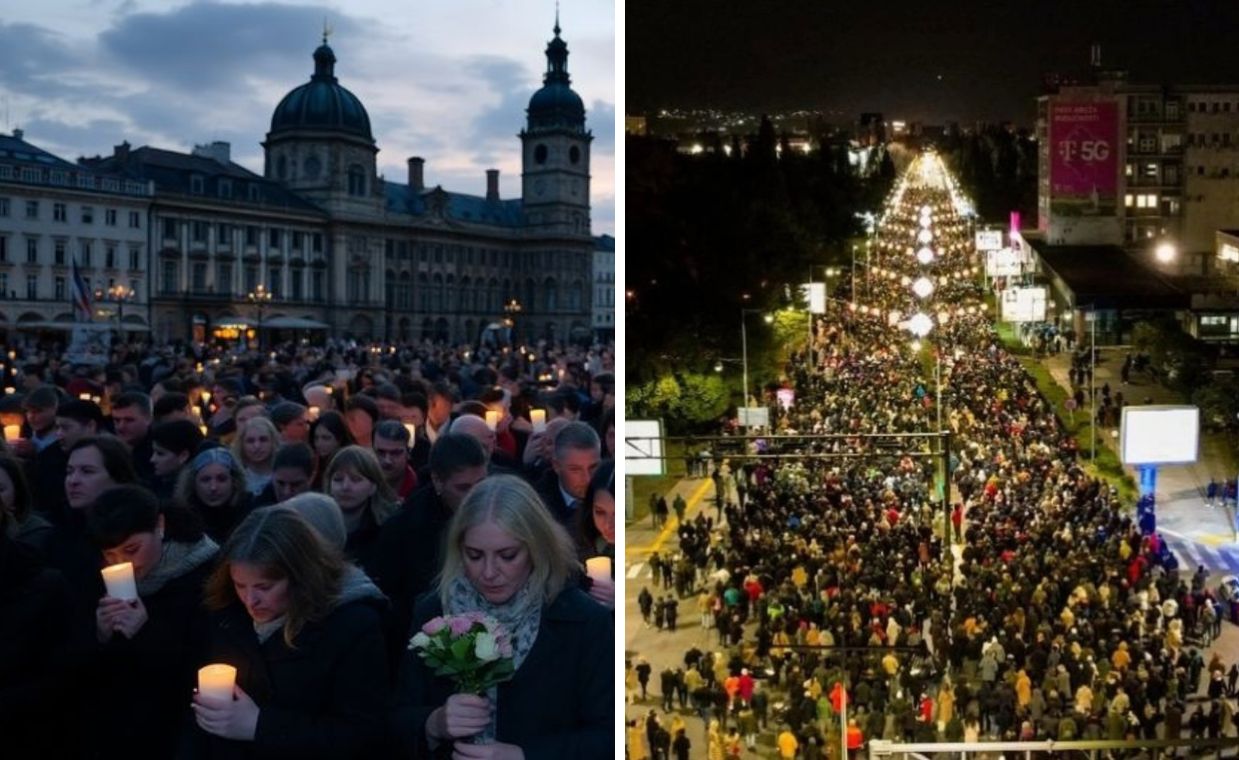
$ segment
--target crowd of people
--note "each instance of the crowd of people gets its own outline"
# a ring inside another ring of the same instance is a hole
[[[72,366],[36,346],[13,349],[5,363],[6,392],[0,401],[6,439],[0,457],[0,738],[16,756],[101,758],[348,757],[564,758],[611,757],[613,745],[615,499],[613,347],[540,343],[531,346],[485,347],[340,342],[284,344],[262,353],[198,345],[155,346],[117,343],[105,366]],[[411,635],[436,618],[479,613],[499,621],[515,667],[514,677],[480,694],[456,694],[453,679],[429,667],[409,646]],[[198,669],[217,662],[237,668],[231,699],[198,693]],[[123,562],[132,565],[136,599],[108,587],[101,571]],[[585,571],[587,559],[611,557],[611,574]]]
[[[1143,532],[1115,489],[1088,471],[1059,419],[1018,360],[1006,351],[991,325],[960,220],[942,186],[908,184],[888,210],[874,242],[874,268],[853,282],[854,300],[815,322],[811,349],[793,353],[778,384],[795,390],[794,405],[781,405],[767,392],[776,438],[748,441],[748,454],[731,458],[731,476],[715,480],[722,522],[699,514],[679,524],[679,550],[661,564],[689,568],[687,585],[674,573],[655,573],[654,591],[683,597],[700,614],[701,634],[680,662],[629,662],[629,696],[660,686],[663,711],[693,710],[706,726],[700,757],[739,757],[760,730],[772,730],[779,757],[838,757],[842,746],[853,755],[872,739],[923,741],[1216,738],[1239,726],[1231,696],[1239,667],[1208,655],[1207,646],[1220,632],[1225,611],[1206,584],[1207,573],[1169,571],[1160,536]],[[688,757],[676,749],[682,719],[651,711],[644,721],[632,721],[627,739],[631,758]],[[932,330],[918,340],[906,330],[911,315],[922,308],[930,315]],[[908,283],[926,272],[936,284],[932,300],[911,294]],[[915,255],[931,227],[934,250],[930,265]],[[939,424],[950,432],[949,459],[934,440]]]

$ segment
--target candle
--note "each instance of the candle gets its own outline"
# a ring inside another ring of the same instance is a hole
[[[404,428],[408,431],[410,442],[410,447],[414,444],[416,433],[416,427],[414,423],[404,423]]]
[[[203,364],[200,362],[198,362],[195,367],[196,372],[201,373],[203,370]]]
[[[79,399],[85,401],[91,401],[91,394],[87,392],[79,393]]]
[[[14,394],[16,391],[15,387],[9,386],[5,388],[5,394],[8,395]]]
[[[334,390],[333,386],[328,385],[325,389],[328,395],[332,395]]]
[[[204,424],[198,426],[201,432],[204,436],[208,435],[208,426]]]
[[[546,411],[542,409],[533,409],[529,411],[534,433],[540,433],[545,431],[546,427]]]
[[[317,406],[309,406],[308,409],[308,414],[311,420],[317,420],[319,416],[320,412],[320,408]]]
[[[485,420],[488,427],[491,431],[495,431],[501,417],[501,413],[497,411],[492,411],[488,410],[485,414]]]
[[[610,577],[612,562],[611,557],[601,556],[586,559],[586,573],[593,581],[598,582],[610,581]]]
[[[103,568],[101,572],[106,586],[108,596],[118,599],[127,600],[134,600],[138,598],[132,562],[125,562]]]
[[[198,672],[198,691],[200,696],[216,701],[225,702],[232,702],[236,675],[236,667],[225,664],[212,664],[200,668]]]
[[[211,397],[211,393],[205,390],[201,392],[201,400],[204,405],[208,405],[210,401]]]
[[[20,437],[21,426],[17,424],[12,424],[10,425],[5,425],[3,431],[5,440],[10,442],[19,439]]]

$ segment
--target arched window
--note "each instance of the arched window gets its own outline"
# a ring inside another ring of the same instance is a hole
[[[354,164],[349,167],[348,172],[348,195],[361,197],[366,195],[366,177],[364,169],[360,165]]]
[[[545,310],[549,312],[558,310],[558,297],[557,284],[553,278],[547,278],[544,282],[544,298]]]
[[[416,310],[426,312],[430,311],[430,285],[428,275],[424,272],[420,272],[417,277],[417,288],[415,298]]]
[[[460,304],[458,304],[456,296],[455,276],[449,273],[446,278],[444,293],[443,308],[445,312],[453,313],[460,310]]]
[[[460,310],[466,312],[473,311],[475,307],[476,290],[473,288],[471,279],[467,274],[460,279]]]
[[[397,278],[394,270],[389,269],[385,271],[385,302],[388,308],[394,308],[397,304]]]
[[[433,275],[432,282],[430,306],[429,310],[433,313],[440,313],[443,309],[443,276],[437,273]]]

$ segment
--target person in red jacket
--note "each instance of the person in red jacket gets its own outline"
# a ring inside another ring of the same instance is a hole
[[[860,750],[864,744],[864,736],[863,732],[859,727],[855,719],[849,719],[848,723],[846,741],[849,756],[849,760],[854,760],[858,755]]]

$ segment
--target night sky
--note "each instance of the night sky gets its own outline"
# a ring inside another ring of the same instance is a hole
[[[882,111],[885,117],[933,123],[1012,120],[1030,126],[1045,72],[1086,73],[1091,42],[1101,43],[1103,67],[1127,69],[1135,83],[1239,83],[1236,37],[1239,33],[1239,3],[1232,0],[941,0],[937,2],[875,1],[629,0],[626,5],[626,89],[629,114],[667,107],[709,107],[750,111],[818,110],[839,112],[849,122],[861,111]]]

